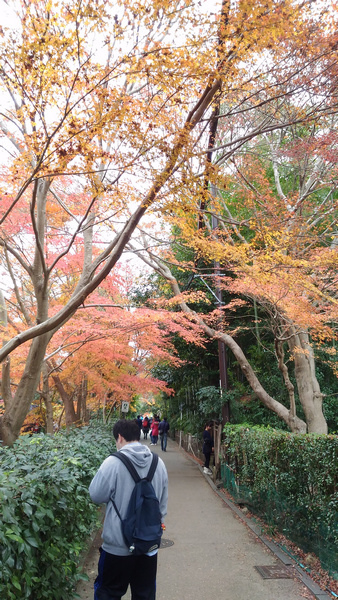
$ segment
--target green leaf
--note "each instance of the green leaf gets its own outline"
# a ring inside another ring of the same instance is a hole
[[[20,543],[23,543],[24,540],[19,536],[15,534],[8,534],[7,537],[12,540]]]
[[[24,513],[29,517],[31,517],[33,513],[33,510],[31,505],[27,503],[24,503],[23,506]]]
[[[14,587],[20,591],[21,591],[22,588],[21,587],[19,580],[14,576],[12,579],[12,583]]]
[[[39,545],[37,541],[37,540],[32,537],[28,537],[27,536],[26,541],[30,546],[37,548],[39,547]]]

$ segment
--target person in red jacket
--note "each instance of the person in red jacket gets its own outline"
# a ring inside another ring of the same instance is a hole
[[[146,415],[143,419],[142,425],[142,429],[145,441],[147,438],[147,437],[149,430],[150,426],[148,417]]]
[[[151,439],[152,441],[150,445],[157,445],[158,438],[159,432],[159,418],[155,415],[151,425]]]

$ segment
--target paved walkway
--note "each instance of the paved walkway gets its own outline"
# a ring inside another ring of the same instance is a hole
[[[263,579],[255,566],[283,565],[279,560],[261,541],[223,500],[211,486],[197,463],[192,460],[169,439],[166,453],[161,452],[160,446],[152,447],[163,459],[167,467],[169,478],[169,501],[168,514],[165,521],[166,527],[163,538],[174,543],[160,548],[157,583],[157,600],[302,600],[314,597],[297,577],[297,572],[293,571],[294,577],[289,579]],[[100,535],[97,534],[84,566],[90,582],[80,582],[77,591],[81,600],[93,600],[93,583],[96,573]],[[124,598],[129,600],[129,592]]]

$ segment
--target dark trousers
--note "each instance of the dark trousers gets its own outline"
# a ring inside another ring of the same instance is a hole
[[[212,452],[206,453],[208,452],[204,452],[205,460],[205,462],[204,467],[209,468],[211,453]]]
[[[164,451],[166,451],[167,443],[167,433],[164,433],[160,436],[161,440],[161,449]]]
[[[125,594],[130,584],[132,600],[155,600],[156,590],[157,554],[149,557],[145,555],[135,556],[120,556],[109,554],[100,548],[100,556],[98,566],[98,575],[94,584],[94,600],[120,600]]]

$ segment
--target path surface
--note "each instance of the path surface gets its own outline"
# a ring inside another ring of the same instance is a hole
[[[302,600],[313,597],[298,579],[263,579],[254,566],[282,565],[276,557],[214,491],[209,484],[198,465],[179,449],[175,442],[168,440],[167,453],[161,452],[160,446],[152,447],[163,459],[167,467],[169,478],[169,499],[168,514],[165,520],[166,528],[163,538],[174,543],[160,549],[157,582],[157,600],[204,600],[208,599],[221,600]],[[91,581],[80,583],[77,590],[80,600],[93,600],[93,584],[96,574],[100,536],[97,535],[85,564],[85,570]],[[123,599],[129,600],[129,592]]]

